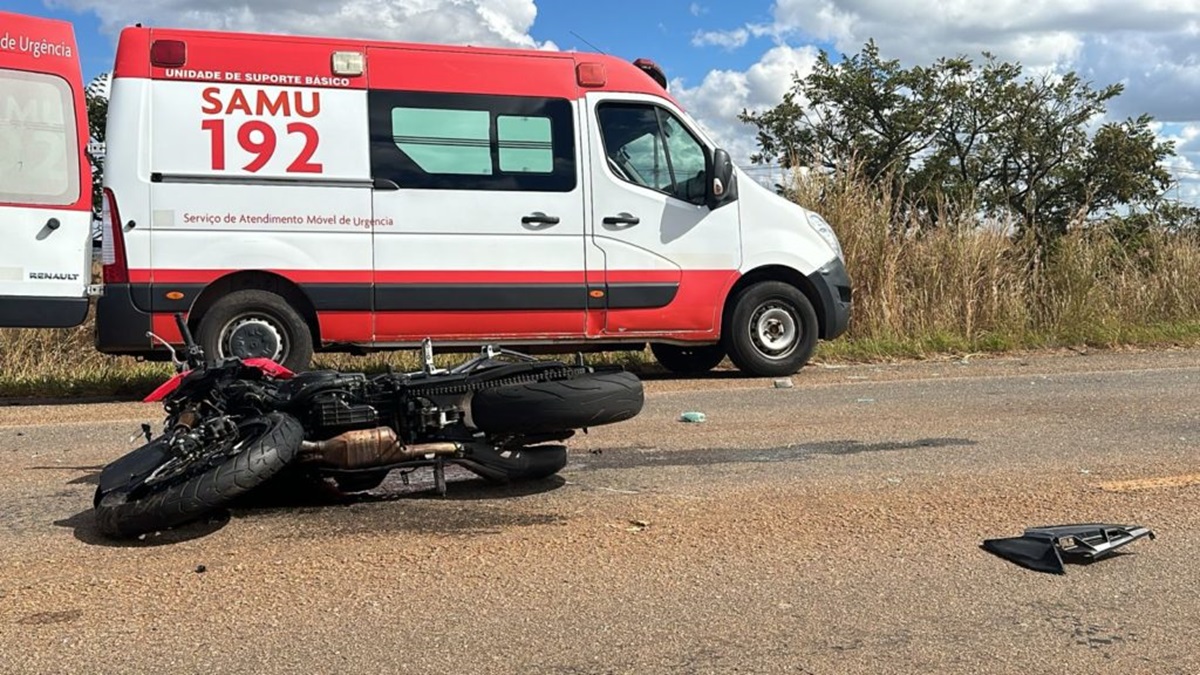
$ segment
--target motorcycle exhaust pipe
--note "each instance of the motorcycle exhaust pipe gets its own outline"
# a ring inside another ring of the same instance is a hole
[[[346,432],[336,437],[320,441],[303,441],[300,446],[302,462],[315,463],[332,468],[347,470],[361,469],[391,465],[435,455],[455,455],[463,449],[459,443],[447,442],[406,445],[400,442],[393,428],[382,426],[373,429],[355,430]]]

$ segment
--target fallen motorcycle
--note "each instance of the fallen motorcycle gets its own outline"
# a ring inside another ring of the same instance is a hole
[[[267,359],[206,361],[181,316],[175,316],[186,346],[183,359],[172,353],[178,373],[146,399],[163,401],[166,417],[162,434],[152,438],[148,425],[142,428],[147,443],[103,468],[94,500],[95,522],[103,535],[129,537],[181,525],[202,517],[287,471],[332,480],[342,492],[366,491],[379,486],[391,471],[432,467],[436,491],[446,493],[445,465],[456,464],[490,481],[508,482],[546,478],[566,466],[566,441],[578,430],[617,422],[637,416],[644,402],[639,378],[622,370],[538,359],[488,346],[478,357],[451,369],[435,369],[430,342],[424,342],[424,368],[416,373],[368,375],[325,370],[294,373]]]

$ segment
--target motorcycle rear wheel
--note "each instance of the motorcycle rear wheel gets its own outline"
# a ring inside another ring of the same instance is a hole
[[[471,401],[471,422],[477,428],[488,433],[541,434],[593,427],[630,419],[640,412],[644,403],[644,394],[641,382],[634,374],[623,372],[586,373],[567,379],[528,383],[485,389],[474,394]]]
[[[286,467],[295,456],[303,439],[303,429],[299,421],[289,415],[278,413],[269,413],[261,417],[244,420],[239,426],[247,435],[237,440],[240,451],[201,473],[182,477],[178,482],[137,497],[132,497],[137,485],[118,488],[100,496],[94,508],[95,523],[101,533],[109,537],[128,538],[185,524],[212,512],[265,482]]]

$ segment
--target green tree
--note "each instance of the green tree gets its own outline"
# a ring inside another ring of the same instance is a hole
[[[823,170],[853,167],[864,180],[893,193],[894,203],[936,225],[942,215],[982,214],[1010,221],[1044,241],[1064,233],[1071,223],[1158,203],[1171,181],[1160,162],[1174,154],[1173,145],[1156,139],[1149,115],[1101,125],[1094,133],[1090,127],[1106,113],[1108,103],[1123,92],[1120,84],[1097,89],[1074,73],[1026,77],[1020,64],[999,61],[988,53],[979,64],[965,57],[943,58],[930,65],[903,68],[897,60],[883,60],[875,43],[869,41],[860,52],[835,63],[823,52],[810,75],[796,78],[780,105],[760,113],[743,111],[742,120],[756,127],[760,150],[753,162],[778,161],[786,167],[801,166]]]
[[[1020,76],[1020,66],[997,61],[991,54],[985,54],[985,62],[977,69],[970,60],[961,57],[940,60],[932,67],[940,73],[939,118],[932,122],[934,139],[920,166],[906,176],[913,201],[935,218],[946,205],[953,212],[961,209],[981,208],[981,188],[1001,177],[1000,151],[995,142],[1002,134],[1002,127],[1011,114],[1007,102],[1011,100],[1009,91]]]
[[[106,124],[109,99],[110,73],[103,73],[90,81],[85,90],[90,140],[87,153],[91,168],[93,181],[92,200],[93,220],[98,221],[101,216],[103,195],[102,188],[104,152],[106,137]],[[94,239],[98,237],[100,233],[93,231]]]
[[[851,160],[871,181],[906,170],[914,156],[927,148],[932,140],[933,118],[941,111],[936,101],[935,72],[922,68],[902,69],[898,61],[881,59],[876,45],[870,41],[860,53],[833,64],[826,52],[821,52],[811,74],[805,78],[794,77],[793,86],[778,106],[762,113],[743,112],[741,118],[757,127],[760,152],[752,159],[757,162],[778,161],[785,166],[818,166],[832,169],[843,168]]]
[[[1110,122],[1102,126],[1092,138],[1074,186],[1083,189],[1074,196],[1074,201],[1085,204],[1089,212],[1111,211],[1125,204],[1159,204],[1173,183],[1172,177],[1162,164],[1163,160],[1175,154],[1173,143],[1158,140],[1152,126],[1154,119],[1147,114],[1117,123]]]

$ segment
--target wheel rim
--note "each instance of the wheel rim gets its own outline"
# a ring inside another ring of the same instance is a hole
[[[226,325],[218,338],[218,349],[222,358],[235,357],[243,359],[252,358],[267,358],[277,362],[282,362],[287,358],[290,347],[284,330],[276,318],[260,313],[249,313],[238,316]]]
[[[270,430],[272,424],[265,418],[253,418],[239,423],[236,437],[208,448],[206,451],[190,458],[174,457],[158,467],[142,481],[142,486],[153,488],[157,485],[170,482],[182,475],[189,475],[194,472],[206,470],[225,458],[239,454],[250,444],[258,440]]]
[[[273,424],[268,417],[257,417],[242,421],[238,426],[237,436],[230,448],[226,451],[226,455],[237,455],[244,451],[248,445],[258,441],[272,429]]]
[[[751,337],[756,349],[765,357],[775,360],[785,359],[795,351],[801,340],[801,329],[795,313],[790,307],[778,302],[769,302],[761,304],[752,315],[749,326]]]

